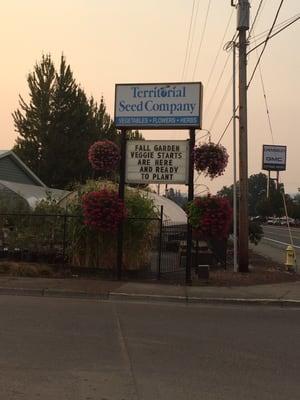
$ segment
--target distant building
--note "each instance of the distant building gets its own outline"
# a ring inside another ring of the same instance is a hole
[[[68,192],[63,190],[48,188],[21,160],[13,151],[7,150],[0,150],[0,199],[7,201],[11,200],[12,202],[17,199],[23,200],[32,208],[34,208],[38,202],[50,196],[58,200],[65,196]]]

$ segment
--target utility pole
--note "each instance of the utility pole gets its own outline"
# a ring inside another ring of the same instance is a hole
[[[247,120],[247,53],[246,55],[247,44],[246,33],[249,28],[249,19],[250,7],[249,0],[238,0],[237,9],[237,29],[239,33],[239,40],[238,44],[239,50],[239,177],[240,187],[239,210],[239,272],[248,272],[249,257],[248,252],[248,231],[249,227],[248,216],[248,155]]]

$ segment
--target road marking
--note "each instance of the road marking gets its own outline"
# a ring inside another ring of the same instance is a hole
[[[263,239],[271,241],[277,243],[285,245],[292,245],[289,243],[283,242],[269,238],[265,237],[263,237]],[[293,245],[294,248],[300,249],[300,246]]]
[[[275,232],[272,231],[268,232],[264,232],[267,234],[271,234],[271,235],[273,234],[279,237],[285,237],[285,238],[290,235],[289,234],[288,232]],[[291,232],[293,240],[300,240],[300,237],[293,234],[293,232]]]

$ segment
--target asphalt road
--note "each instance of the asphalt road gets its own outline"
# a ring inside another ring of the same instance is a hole
[[[254,251],[258,253],[268,257],[279,263],[284,263],[286,259],[286,251],[287,246],[291,243],[288,228],[283,226],[279,226],[263,225],[264,234],[263,238],[258,246],[253,246]],[[298,262],[300,265],[300,228],[291,228],[291,233]],[[298,268],[298,272],[300,272],[300,268]]]
[[[0,316],[1,320],[0,339],[0,400],[7,400],[82,400],[193,400],[197,399],[214,400],[268,400],[294,400],[299,397],[300,333],[300,310],[258,307],[232,307],[166,304],[150,304],[101,302],[69,299],[0,296]]]

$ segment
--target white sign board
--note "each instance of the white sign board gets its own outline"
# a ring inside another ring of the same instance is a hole
[[[286,170],[286,146],[276,145],[263,145],[263,163],[262,170],[277,171],[282,171]]]
[[[121,128],[152,129],[178,129],[201,128],[202,118],[202,85],[199,81],[195,83],[175,83],[153,84],[116,84],[115,93],[115,107],[114,120],[116,127]]]
[[[189,142],[187,140],[181,141],[176,141],[128,140],[126,150],[126,183],[146,184],[153,183],[163,183],[184,184],[188,183]]]

